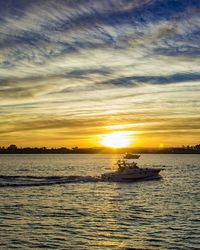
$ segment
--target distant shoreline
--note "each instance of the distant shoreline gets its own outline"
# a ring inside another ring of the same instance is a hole
[[[80,154],[84,155],[91,154],[89,155],[93,154],[95,155],[104,154],[110,155],[111,154],[123,154],[121,153],[117,153],[119,152],[114,153],[115,152],[111,153],[0,153],[0,155],[34,155],[32,154],[37,155],[45,155],[43,154],[48,155],[80,155]],[[200,154],[200,152],[196,153],[198,152],[192,153],[164,153],[165,152],[161,153],[155,152],[147,153],[143,153],[137,152],[140,154],[157,154],[162,155],[166,154],[170,154],[174,155],[172,154],[187,155],[185,154],[190,155],[196,155]]]
[[[50,148],[44,147],[38,148],[36,147],[32,148],[30,147],[20,148],[13,144],[8,147],[0,147],[0,154],[123,154],[127,153],[140,154],[200,154],[200,144],[193,146],[172,147],[164,148],[118,148],[116,149],[103,147],[89,148],[80,148],[76,147],[70,148],[63,147],[57,148]]]

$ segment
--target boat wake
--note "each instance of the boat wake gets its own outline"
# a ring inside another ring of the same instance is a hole
[[[131,180],[126,180],[126,181],[104,178],[104,176],[93,177],[91,176],[29,176],[31,175],[23,176],[17,176],[0,175],[0,188],[9,187],[23,187],[42,186],[55,185],[72,183],[76,183],[107,182],[131,182],[129,181]],[[162,178],[159,176],[154,176],[154,177],[135,180],[134,181],[134,182],[138,181],[147,180],[154,180]]]
[[[21,187],[40,186],[52,185],[61,184],[73,183],[90,182],[95,182],[102,181],[104,180],[99,177],[83,176],[29,176],[31,175],[23,176],[16,176],[0,175],[0,187]]]

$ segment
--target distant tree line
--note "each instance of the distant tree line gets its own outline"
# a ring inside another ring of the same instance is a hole
[[[55,148],[39,147],[27,147],[21,148],[23,147],[18,147],[14,144],[11,144],[11,145],[6,148],[7,147],[0,147],[0,154],[68,154],[87,153],[96,153],[96,150],[91,148],[82,149],[77,147],[71,148],[71,149],[64,147]]]
[[[166,148],[160,149],[160,152],[166,153],[183,154],[191,154],[189,153],[194,154],[194,153],[199,154],[200,152],[200,144],[196,144],[198,145],[190,146],[190,145],[179,147]]]
[[[11,146],[5,147],[0,147],[0,154],[83,154],[112,153],[146,153],[146,154],[150,153],[171,154],[200,154],[200,144],[193,146],[188,146],[165,148],[158,148],[160,149],[154,148],[126,148],[116,149],[101,147],[103,148],[83,148],[75,147],[71,148],[61,147],[57,148],[37,147],[27,147],[21,148],[23,147],[18,147],[14,144],[9,145]]]

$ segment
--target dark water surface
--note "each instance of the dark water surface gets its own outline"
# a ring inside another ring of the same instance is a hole
[[[142,165],[156,166],[165,165],[165,170],[161,173],[163,177],[160,181],[153,181],[130,183],[117,183],[85,181],[81,177],[90,176],[94,177],[114,169],[116,160],[121,155],[0,155],[0,229],[0,249],[72,249],[76,250],[133,249],[200,249],[200,197],[199,193],[200,165],[200,155],[142,155],[138,162]],[[76,179],[78,175],[81,179]],[[69,180],[67,176],[71,176]]]

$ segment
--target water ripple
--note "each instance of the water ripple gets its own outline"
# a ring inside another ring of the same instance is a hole
[[[90,176],[98,176],[112,168],[115,155],[103,156],[82,156],[75,155],[70,157],[63,155],[33,156],[13,156],[11,162],[9,156],[1,156],[0,167],[0,183],[1,187],[0,192],[1,198],[0,209],[1,249],[61,249],[84,250],[129,250],[133,249],[154,250],[180,250],[199,249],[199,232],[200,228],[199,211],[199,168],[200,156],[168,155],[143,155],[140,160],[142,164],[154,165],[158,164],[167,165],[161,181],[129,183],[122,183],[91,181],[81,179]],[[9,184],[24,185],[19,189],[8,187]],[[76,166],[82,166],[81,170]]]

